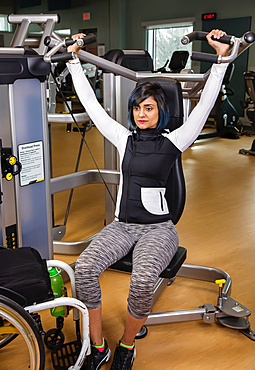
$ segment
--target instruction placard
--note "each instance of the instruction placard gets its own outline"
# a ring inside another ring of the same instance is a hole
[[[18,145],[19,160],[22,166],[22,169],[20,173],[20,185],[23,186],[42,181],[44,180],[44,172],[43,149],[43,142],[41,141],[30,143]]]

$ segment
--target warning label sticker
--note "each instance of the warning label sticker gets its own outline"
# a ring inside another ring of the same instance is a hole
[[[19,160],[22,165],[22,169],[20,173],[20,185],[23,186],[42,181],[44,180],[44,176],[43,145],[43,141],[36,142],[24,144],[19,145],[18,148]]]
[[[232,308],[234,311],[239,312],[243,311],[243,308],[239,306],[236,306]]]

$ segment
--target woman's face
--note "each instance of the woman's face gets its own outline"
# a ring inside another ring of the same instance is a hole
[[[157,103],[153,97],[149,97],[146,99],[137,106],[133,106],[133,115],[135,123],[140,129],[156,128],[158,124],[159,114],[158,106]]]

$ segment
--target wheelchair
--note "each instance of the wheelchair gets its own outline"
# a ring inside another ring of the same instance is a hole
[[[3,348],[14,340],[18,336],[22,338],[19,342],[19,346],[22,346],[21,350],[24,354],[29,368],[33,370],[43,370],[45,367],[45,351],[44,342],[48,348],[52,349],[51,355],[54,369],[69,369],[75,370],[84,369],[89,363],[87,357],[90,353],[89,322],[88,310],[84,304],[75,298],[75,285],[74,272],[72,268],[64,262],[56,260],[49,260],[46,267],[57,267],[68,276],[71,284],[72,297],[62,297],[44,301],[30,305],[26,305],[26,299],[18,293],[10,289],[4,287],[0,287],[0,352],[5,350]],[[58,337],[61,331],[57,329],[50,329],[46,340],[43,341],[42,336],[43,331],[38,312],[65,305],[68,309],[73,308],[73,320],[75,320],[77,340],[66,344],[62,343],[62,336]],[[81,319],[81,331],[80,328],[80,317]]]

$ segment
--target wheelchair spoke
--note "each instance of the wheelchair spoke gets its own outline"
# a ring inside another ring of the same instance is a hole
[[[2,338],[3,338],[8,334],[19,334],[19,332],[17,328],[16,328],[12,325],[7,325],[9,326],[0,327],[0,342]]]

